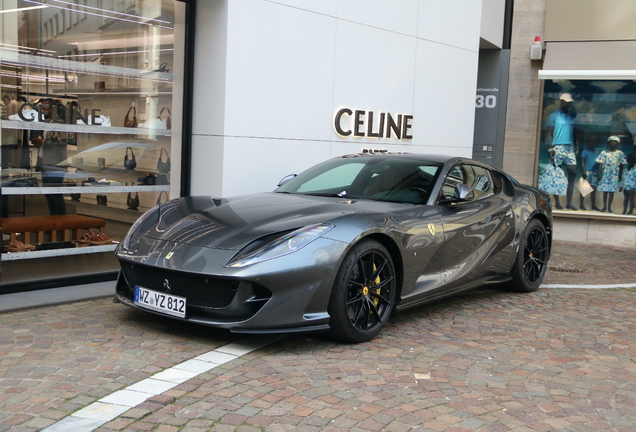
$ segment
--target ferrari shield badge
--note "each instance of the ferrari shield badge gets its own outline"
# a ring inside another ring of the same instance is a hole
[[[433,238],[435,235],[435,226],[432,224],[428,224],[428,228],[431,235]]]
[[[169,259],[173,256],[174,252],[170,252],[166,255],[165,259]]]

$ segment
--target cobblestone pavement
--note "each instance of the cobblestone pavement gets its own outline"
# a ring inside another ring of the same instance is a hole
[[[294,335],[208,371],[142,404],[101,427],[100,431],[311,431],[512,431],[636,431],[636,288],[606,290],[542,289],[530,294],[513,294],[493,289],[483,289],[394,315],[380,336],[366,344],[346,345],[320,335]],[[0,314],[0,431],[36,431],[107,395],[187,359],[240,339],[237,335],[145,314],[102,299]],[[557,243],[545,283],[624,284],[635,283],[636,250]]]
[[[614,247],[594,245],[585,245],[563,242],[555,242],[553,249],[548,271],[544,280],[545,284],[607,284],[636,283],[636,248],[629,249]]]

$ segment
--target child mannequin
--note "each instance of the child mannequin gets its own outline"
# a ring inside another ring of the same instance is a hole
[[[603,208],[599,211],[613,213],[611,207],[615,192],[619,190],[619,182],[622,177],[623,166],[627,161],[624,153],[616,148],[620,143],[620,138],[616,136],[610,136],[608,139],[609,150],[605,150],[597,157],[596,161],[599,165],[599,181],[597,190],[603,192]]]
[[[628,166],[623,178],[623,188],[624,202],[622,214],[626,214],[630,215],[633,214],[635,197],[636,195],[636,147],[635,145],[633,152],[626,157]]]
[[[582,151],[581,155],[582,171],[583,169],[582,177],[588,181],[593,190],[590,195],[591,197],[591,206],[592,210],[599,211],[598,207],[596,205],[596,188],[598,184],[598,165],[596,161],[598,155],[595,150],[596,138],[594,135],[588,135],[586,139],[587,149]],[[580,209],[585,211],[586,209],[584,205],[584,196],[580,194]]]

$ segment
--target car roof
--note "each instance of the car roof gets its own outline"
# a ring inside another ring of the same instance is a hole
[[[374,151],[364,151],[360,153],[343,155],[339,158],[352,158],[364,156],[369,156],[390,159],[402,159],[445,164],[449,162],[463,162],[478,163],[478,162],[468,158],[447,155],[429,154],[417,153],[395,152],[381,151],[376,150]]]

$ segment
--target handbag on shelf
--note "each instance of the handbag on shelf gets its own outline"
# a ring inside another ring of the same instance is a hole
[[[136,191],[134,198],[130,192],[129,191],[127,198],[127,206],[129,210],[139,211],[138,210],[138,208],[140,204],[140,200],[139,199],[138,194]]]
[[[164,194],[165,194],[165,201],[162,202],[166,202],[169,201],[169,197],[167,192],[165,191],[161,191],[159,195],[156,202],[156,205],[160,205],[162,203],[161,199]]]
[[[100,205],[107,206],[107,196],[105,195],[97,195],[96,197],[97,205]]]
[[[98,167],[103,168],[106,166],[105,158],[103,157],[99,157],[97,160]]]
[[[160,152],[160,155],[158,159],[157,166],[157,170],[161,173],[167,173],[171,170],[171,165],[170,158],[166,149],[162,148]],[[165,151],[166,156],[166,160],[164,163],[162,160],[162,156]]]
[[[128,127],[135,128],[138,126],[138,123],[136,115],[136,108],[133,106],[131,106],[128,111],[125,117],[124,122],[124,127]],[[129,117],[131,109],[132,110],[133,110],[133,115],[131,120]]]
[[[137,165],[135,156],[131,147],[127,147],[126,150],[126,154],[124,160],[124,166],[126,169],[133,170],[135,169]],[[131,156],[129,159],[128,155],[128,150],[130,150]]]
[[[162,108],[159,114],[158,118],[161,122],[165,122],[165,129],[171,130],[171,112],[169,108],[165,107],[163,108]],[[167,114],[165,118],[162,118],[164,111],[167,111]]]
[[[72,201],[80,201],[81,195],[80,193],[71,193],[70,196]],[[67,180],[67,186],[72,187],[78,186],[77,185],[74,181],[70,180]]]
[[[556,166],[554,162],[551,161],[540,175],[538,181],[538,188],[550,194],[561,196],[565,196],[567,191],[567,179],[562,169]]]
[[[155,72],[169,73],[169,69],[167,69],[168,63],[169,62],[163,62],[162,64],[161,62],[159,69],[155,70]]]

